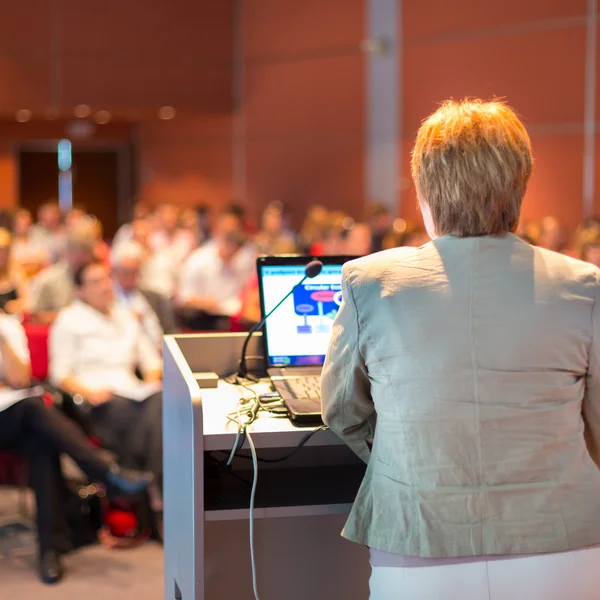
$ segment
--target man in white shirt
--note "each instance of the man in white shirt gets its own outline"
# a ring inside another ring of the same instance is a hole
[[[184,264],[180,277],[178,295],[178,300],[192,329],[206,329],[221,328],[217,324],[224,317],[232,317],[241,311],[241,293],[255,269],[255,254],[253,248],[247,244],[245,237],[239,231],[230,231],[215,238],[192,253]]]
[[[154,254],[162,253],[168,255],[171,262],[178,266],[183,262],[194,248],[196,243],[193,234],[189,231],[184,229],[179,226],[180,209],[172,204],[165,203],[156,208],[154,216],[155,227],[154,231],[150,233],[148,243],[151,250]]]
[[[48,201],[41,205],[38,210],[38,222],[31,227],[30,236],[30,241],[38,247],[42,248],[46,256],[47,261],[53,263],[61,258],[60,251],[65,246],[65,232],[62,226],[60,208],[58,203],[54,201]]]
[[[50,379],[54,384],[82,401],[88,411],[92,433],[109,449],[115,452],[125,467],[146,469],[154,474],[160,486],[162,479],[162,424],[161,359],[156,347],[142,330],[138,320],[129,309],[115,302],[112,282],[108,269],[100,262],[92,262],[75,272],[74,279],[77,299],[69,306],[61,310],[50,331]],[[144,376],[143,380],[135,375],[138,368]]]
[[[75,295],[73,280],[73,273],[92,260],[94,249],[94,239],[87,232],[79,231],[70,233],[67,239],[65,256],[63,260],[45,269],[32,279],[30,295],[31,311],[40,322],[48,324],[55,319],[59,310],[71,303]]]
[[[117,301],[131,310],[137,317],[143,330],[157,347],[161,346],[163,333],[174,333],[176,329],[174,312],[169,299],[153,291],[142,289],[139,285],[140,277],[144,262],[144,249],[135,242],[124,242],[114,249],[112,256],[112,272],[116,297]]]
[[[78,426],[53,407],[47,406],[42,398],[43,389],[38,386],[32,386],[30,359],[26,336],[22,326],[16,318],[0,313],[0,449],[7,449],[28,459],[30,480],[36,499],[36,519],[39,544],[39,568],[41,579],[46,583],[57,583],[63,576],[60,554],[69,549],[65,507],[67,485],[61,475],[59,455],[63,452],[69,455],[92,480],[106,483],[109,490],[134,494],[144,489],[150,481],[150,475],[122,471],[113,461],[93,446]]]

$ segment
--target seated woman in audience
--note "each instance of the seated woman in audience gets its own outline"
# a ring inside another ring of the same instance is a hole
[[[141,492],[153,480],[151,475],[138,472],[121,470],[116,463],[94,447],[78,427],[54,407],[47,406],[41,396],[43,389],[32,386],[30,360],[26,336],[18,320],[6,314],[0,314],[0,437],[0,449],[12,451],[26,458],[29,464],[30,482],[35,494],[37,509],[36,517],[39,546],[39,575],[45,583],[56,583],[64,575],[59,555],[69,549],[65,509],[67,488],[61,473],[59,461],[60,453],[68,454],[91,480],[107,484],[108,492],[120,494],[135,494]]]
[[[576,244],[579,259],[594,265],[600,268],[600,228],[594,228],[582,232],[578,238]]]
[[[297,252],[297,245],[294,235],[284,227],[284,223],[283,206],[279,203],[272,203],[267,207],[263,213],[261,221],[261,229],[256,235],[254,239],[254,243],[257,248],[258,253],[268,255],[291,254]]]
[[[27,282],[24,274],[12,259],[11,254],[11,248],[12,236],[6,229],[0,228],[0,310],[7,313],[20,313],[27,309]]]
[[[323,254],[323,246],[329,219],[329,212],[322,205],[313,205],[308,210],[300,235],[300,241],[301,251],[308,254],[317,255]]]
[[[334,211],[329,214],[323,242],[319,253],[314,252],[315,248],[312,249],[314,254],[336,255],[343,255],[347,252],[346,241],[348,234],[355,225],[354,220],[345,213],[341,211]]]
[[[12,249],[11,253],[13,261],[22,268],[24,273],[28,277],[34,276],[47,264],[47,254],[42,247],[31,239],[32,216],[29,210],[21,209],[16,212],[14,218],[12,234]]]
[[[347,234],[343,250],[345,255],[352,256],[363,256],[371,253],[372,243],[372,235],[370,226],[365,223],[355,223],[354,225]]]

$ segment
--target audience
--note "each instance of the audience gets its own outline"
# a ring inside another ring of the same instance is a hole
[[[24,273],[17,263],[12,260],[11,253],[12,236],[6,229],[0,228],[0,310],[6,313],[22,313],[27,309],[28,289],[26,277]]]
[[[297,246],[294,234],[284,227],[284,218],[282,205],[278,203],[271,203],[265,210],[262,215],[261,222],[261,229],[255,237],[254,242],[259,254],[271,255],[286,254],[294,254],[297,250]]]
[[[67,307],[62,309],[51,328],[49,344],[50,360],[50,378],[53,384],[71,395],[80,397],[89,411],[88,416],[91,433],[108,449],[116,453],[122,465],[128,468],[147,470],[154,474],[159,487],[162,483],[162,428],[161,359],[155,345],[143,330],[138,319],[128,308],[116,302],[109,270],[100,262],[92,261],[77,269],[73,275],[77,298]],[[138,370],[143,375],[142,380],[136,374]]]
[[[65,232],[61,222],[61,214],[59,204],[55,201],[48,201],[41,205],[38,210],[38,219],[37,223],[31,227],[30,238],[32,243],[43,251],[47,262],[53,263],[59,261],[61,252],[65,244]]]
[[[30,480],[36,499],[36,517],[39,551],[39,570],[41,579],[46,583],[56,583],[64,576],[59,554],[69,550],[65,503],[68,495],[66,484],[61,474],[59,455],[65,453],[71,457],[91,480],[107,484],[109,491],[134,494],[144,489],[150,480],[149,476],[139,473],[121,471],[114,460],[96,449],[78,427],[54,407],[47,406],[41,396],[42,388],[32,387],[30,360],[26,337],[22,326],[15,318],[0,313],[0,377],[3,383],[0,389],[0,448],[10,450],[28,459]]]
[[[149,290],[140,287],[140,276],[145,257],[143,247],[134,241],[120,244],[113,253],[112,260],[112,270],[115,292],[117,301],[132,311],[139,321],[143,330],[155,346],[161,347],[163,333],[172,334],[177,330],[173,308],[168,298]]]
[[[392,229],[393,221],[392,215],[388,207],[381,203],[372,203],[369,208],[369,222],[372,234],[371,247],[371,252],[378,252],[384,249],[384,241],[386,237]]]
[[[49,324],[54,320],[59,310],[67,306],[73,301],[75,294],[73,279],[73,274],[93,259],[94,254],[95,240],[85,231],[75,231],[70,233],[68,237],[63,260],[47,268],[34,278],[31,283],[31,291],[30,310],[39,322]]]
[[[317,205],[309,208],[299,236],[288,228],[281,203],[268,204],[261,217],[260,229],[254,234],[240,205],[232,205],[213,216],[205,209],[182,209],[163,203],[153,211],[144,203],[136,203],[133,220],[119,229],[111,247],[103,240],[102,224],[78,205],[65,215],[63,226],[57,204],[49,201],[40,207],[37,225],[32,225],[30,212],[20,209],[13,217],[6,211],[0,224],[0,307],[4,313],[17,313],[50,326],[50,381],[77,398],[95,436],[105,448],[116,453],[119,465],[136,471],[129,475],[92,449],[81,431],[59,412],[44,405],[37,390],[21,396],[26,399],[7,407],[1,395],[30,387],[29,358],[20,323],[0,311],[0,374],[4,372],[4,387],[0,386],[0,446],[16,449],[30,459],[38,507],[41,576],[48,582],[60,579],[59,543],[52,535],[61,528],[47,523],[62,523],[59,507],[63,484],[58,463],[58,452],[69,453],[92,479],[109,482],[124,492],[149,481],[140,471],[150,471],[158,483],[152,487],[156,520],[160,523],[162,474],[161,391],[160,347],[163,333],[175,333],[179,326],[192,330],[225,330],[235,326],[247,328],[261,318],[255,264],[256,255],[300,252],[315,255],[362,255],[399,246],[421,246],[429,240],[423,226],[393,217],[385,205],[377,203],[370,205],[367,222],[357,222],[343,211],[332,211]],[[546,217],[538,223],[522,221],[516,233],[524,240],[558,252],[570,253],[565,226],[555,217]],[[572,254],[600,267],[600,219],[588,219],[577,231]]]
[[[220,234],[211,241],[191,254],[183,266],[179,282],[178,299],[187,327],[194,329],[228,329],[228,319],[224,318],[234,316],[241,311],[241,294],[255,268],[253,251],[248,249],[246,236],[240,231],[232,230]]]
[[[373,242],[372,231],[369,225],[365,223],[355,223],[352,228],[348,231],[345,242],[344,253],[349,256],[363,256],[372,252],[372,246]]]
[[[536,245],[546,249],[561,253],[566,249],[567,243],[567,238],[565,226],[556,217],[548,216],[541,221],[539,229],[539,235]]]
[[[15,263],[21,267],[27,276],[32,276],[36,274],[46,265],[47,255],[42,248],[31,240],[32,218],[31,212],[25,209],[20,209],[15,213],[12,232],[12,249],[11,256]]]
[[[148,238],[148,246],[153,253],[163,253],[168,255],[170,260],[177,266],[181,265],[196,245],[196,240],[194,234],[187,229],[180,227],[180,212],[178,208],[170,204],[162,204],[155,210],[153,229]]]

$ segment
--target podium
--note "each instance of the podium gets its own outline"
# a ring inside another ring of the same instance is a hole
[[[235,458],[230,472],[222,466],[234,444],[238,427],[226,418],[235,408],[244,389],[220,381],[216,389],[200,389],[194,373],[214,372],[221,378],[236,370],[245,334],[241,332],[166,336],[163,343],[164,377],[163,399],[164,465],[164,508],[165,600],[253,600],[249,539],[249,496],[253,473],[251,460]],[[259,463],[256,502],[254,513],[254,539],[258,587],[261,600],[333,600],[349,598],[368,598],[368,549],[342,539],[340,534],[366,466],[329,430],[317,432],[287,460]],[[271,460],[285,458],[312,429],[294,427],[286,417],[261,414],[249,428],[260,458]],[[262,340],[259,333],[251,342],[247,356],[262,356]],[[247,442],[242,453],[248,455]]]

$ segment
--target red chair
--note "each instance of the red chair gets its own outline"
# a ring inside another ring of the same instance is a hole
[[[31,360],[32,374],[32,378],[42,381],[47,379],[49,368],[49,363],[48,340],[50,327],[46,325],[25,321],[23,325],[28,342]]]

